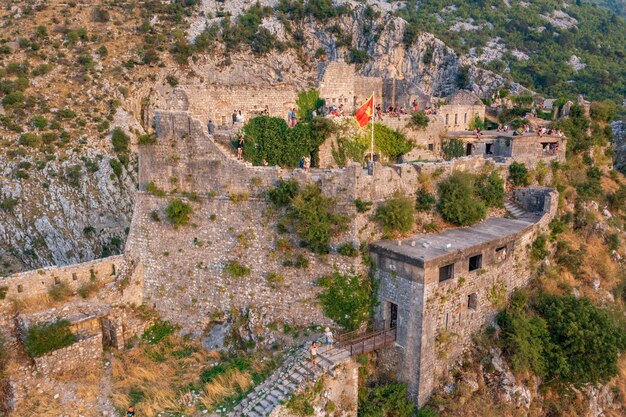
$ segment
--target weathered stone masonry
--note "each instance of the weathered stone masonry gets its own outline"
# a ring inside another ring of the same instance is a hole
[[[409,392],[420,405],[427,400],[450,361],[459,356],[471,341],[471,335],[485,324],[493,320],[497,309],[515,289],[527,284],[530,277],[528,266],[528,249],[537,234],[547,226],[556,213],[558,198],[556,191],[543,188],[530,188],[515,191],[516,202],[530,213],[519,219],[491,218],[480,224],[470,228],[450,229],[437,235],[418,235],[400,242],[382,241],[371,245],[372,256],[377,266],[376,278],[380,281],[379,303],[376,320],[380,323],[397,326],[396,350],[399,357],[398,377],[409,383]]]

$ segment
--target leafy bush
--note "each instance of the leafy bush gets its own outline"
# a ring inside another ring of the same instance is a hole
[[[442,150],[445,160],[451,160],[455,158],[463,157],[466,153],[465,144],[459,139],[453,138],[451,139],[445,140],[442,146]]]
[[[408,398],[406,383],[394,382],[390,382],[383,384],[368,387],[359,390],[359,416],[368,417],[390,416],[399,417],[412,417],[415,413],[415,405]]]
[[[7,212],[10,212],[14,210],[18,203],[17,199],[10,197],[8,197],[0,201],[0,209]]]
[[[299,190],[299,183],[295,179],[285,180],[280,179],[277,183],[275,187],[267,192],[267,197],[275,206],[280,207],[284,207],[289,205],[294,197],[298,194]]]
[[[353,202],[355,205],[356,209],[358,213],[364,213],[369,211],[370,210],[373,203],[370,201],[366,201],[356,198]]]
[[[358,256],[359,253],[358,248],[354,247],[354,245],[353,244],[348,242],[338,247],[337,252],[342,255],[345,256],[350,257],[354,257]]]
[[[42,323],[34,325],[28,329],[25,338],[25,348],[30,355],[36,357],[42,356],[48,353],[68,346],[74,343],[75,338],[70,329],[70,323],[66,320],[58,319],[52,323]]]
[[[514,185],[519,186],[526,186],[530,184],[530,180],[528,168],[523,163],[513,162],[509,167],[509,179]]]
[[[176,228],[182,225],[186,225],[189,223],[190,217],[193,211],[192,207],[188,204],[179,199],[176,199],[171,201],[168,205],[165,210],[167,220]]]
[[[22,92],[18,91],[14,91],[7,94],[2,100],[2,105],[6,107],[15,107],[19,105],[23,102],[25,98]]]
[[[478,195],[485,203],[489,207],[503,207],[504,201],[506,194],[504,186],[504,181],[496,171],[489,174],[483,174],[477,177],[475,187]]]
[[[390,128],[383,124],[379,123],[374,125],[374,143],[375,149],[390,160],[395,162],[399,157],[407,153],[413,149],[414,143],[406,138],[404,134],[396,130]],[[371,137],[367,135],[366,139],[368,144]]]
[[[607,312],[593,305],[588,298],[577,298],[571,295],[561,296],[540,294],[529,306],[527,298],[516,299],[514,304],[498,316],[498,323],[501,328],[501,343],[507,354],[514,359],[512,363],[517,370],[532,370],[552,383],[563,384],[581,384],[605,382],[617,374],[617,361],[619,353],[626,349],[626,332]]]
[[[25,133],[19,136],[18,143],[24,146],[32,147],[36,147],[40,146],[42,141],[41,139],[42,138],[37,135],[33,133]]]
[[[225,265],[223,271],[227,274],[232,277],[242,277],[250,275],[251,271],[250,268],[242,264],[235,260],[229,260]]]
[[[64,301],[72,295],[72,291],[68,285],[64,282],[60,283],[52,286],[48,291],[48,295],[55,301]]]
[[[297,113],[298,118],[302,121],[312,121],[312,112],[324,106],[325,104],[325,100],[320,98],[318,89],[309,89],[311,90],[299,92],[297,97],[296,104],[298,108]]]
[[[45,117],[41,116],[34,116],[32,119],[32,123],[34,127],[38,129],[42,129],[46,128],[48,124],[48,120]]]
[[[422,212],[426,212],[432,210],[432,209],[436,202],[435,196],[427,192],[424,188],[419,188],[416,193],[416,202],[415,206],[416,210]]]
[[[142,338],[146,343],[151,344],[157,344],[167,337],[175,333],[176,327],[167,321],[163,321],[159,320],[145,330],[142,336]]]
[[[550,251],[546,248],[546,244],[548,239],[547,235],[541,234],[534,240],[531,246],[531,257],[536,260],[540,260],[545,259],[549,254],[550,256]]]
[[[412,203],[408,198],[396,195],[396,196],[388,200],[377,208],[374,218],[382,225],[384,234],[385,236],[389,237],[399,233],[402,234],[410,231],[414,223],[414,208]]]
[[[138,144],[141,145],[150,145],[155,144],[157,140],[155,135],[145,134],[139,136],[138,140]]]
[[[348,220],[347,216],[336,211],[336,201],[332,198],[322,195],[320,187],[314,186],[307,186],[297,195],[292,200],[287,212],[287,218],[306,246],[312,251],[316,253],[328,253],[330,249],[330,242],[332,237],[336,236],[347,228]]]
[[[318,283],[325,289],[318,295],[325,315],[345,329],[350,331],[355,329],[368,320],[373,302],[373,293],[372,284],[369,279],[359,275],[342,274],[337,272],[321,278]]]
[[[121,128],[117,127],[112,132],[111,139],[114,151],[118,154],[125,154],[129,152],[129,146],[130,138]]]
[[[617,107],[616,103],[610,100],[606,100],[604,101],[593,101],[591,104],[590,113],[591,119],[595,121],[608,123],[612,121],[615,117],[617,113]]]
[[[154,195],[158,197],[164,197],[166,193],[165,192],[165,191],[161,189],[152,181],[150,181],[146,186],[146,192],[147,192]]]
[[[287,124],[284,119],[266,116],[260,116],[251,119],[243,128],[244,142],[243,154],[245,159],[256,165],[277,165],[283,167],[297,167],[303,157],[315,156],[319,147],[329,135],[333,125],[328,119],[319,118],[309,123],[298,123],[294,128],[288,128]],[[317,164],[312,157],[312,165]]]
[[[423,129],[427,127],[429,123],[429,118],[423,111],[413,112],[409,125],[410,126],[417,129]]]
[[[486,208],[484,203],[477,195],[474,182],[475,178],[473,175],[461,172],[455,172],[446,180],[439,183],[439,191],[440,199],[437,207],[444,220],[459,226],[466,226],[471,225],[483,219],[486,214]]]

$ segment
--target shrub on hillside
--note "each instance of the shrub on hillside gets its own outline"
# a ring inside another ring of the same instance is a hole
[[[30,355],[36,357],[42,356],[48,353],[68,346],[74,343],[75,338],[70,329],[70,323],[66,320],[59,319],[52,323],[43,323],[34,325],[29,328],[25,336],[25,348]]]
[[[606,100],[604,101],[593,101],[591,104],[590,113],[591,119],[595,121],[608,123],[612,121],[615,117],[617,113],[617,107],[616,103],[610,100]]]
[[[235,260],[229,260],[225,265],[223,271],[228,275],[232,277],[242,277],[250,275],[251,272],[250,268],[242,264]]]
[[[175,333],[176,327],[167,321],[163,321],[159,320],[149,327],[145,329],[142,338],[146,343],[151,344],[157,344],[167,337]]]
[[[436,202],[435,196],[427,192],[424,188],[419,188],[416,193],[416,202],[415,207],[417,211],[426,212],[432,210],[432,209]]]
[[[338,247],[337,252],[342,255],[345,256],[350,257],[354,257],[358,256],[359,253],[358,248],[355,247],[352,243],[348,242]]]
[[[124,154],[128,153],[129,149],[130,138],[121,128],[117,127],[112,132],[111,139],[114,151],[118,154]]]
[[[429,117],[422,111],[417,111],[419,112],[414,112],[411,117],[411,119],[409,123],[409,126],[416,129],[423,129],[427,127],[429,123]]]
[[[509,167],[509,179],[514,185],[519,186],[526,186],[530,184],[530,178],[528,168],[523,163],[513,162]]]
[[[455,172],[450,177],[439,184],[439,191],[440,199],[437,207],[444,220],[459,226],[466,226],[471,225],[483,219],[486,214],[486,207],[484,203],[477,195],[474,182],[475,180],[473,175],[462,172]]]
[[[52,286],[48,291],[48,295],[55,301],[64,301],[72,295],[72,291],[69,286],[64,282],[60,283]]]
[[[167,220],[176,228],[182,225],[183,226],[189,224],[190,216],[193,211],[192,207],[188,204],[179,199],[176,199],[171,201],[168,205],[165,210]]]
[[[336,201],[332,198],[323,195],[320,188],[316,186],[307,186],[297,195],[292,199],[290,207],[288,209],[287,216],[292,226],[302,240],[304,245],[316,253],[328,253],[330,249],[330,242],[332,237],[336,236],[347,228],[348,220],[347,216],[336,211]]]
[[[325,315],[341,326],[344,329],[350,331],[356,329],[368,320],[373,303],[373,290],[371,281],[366,277],[360,275],[342,274],[337,271],[332,274],[324,277],[319,280],[318,284],[324,288],[319,297]]]
[[[405,417],[411,417],[415,415],[415,406],[413,402],[408,399],[408,396],[406,383],[396,382],[390,382],[359,389],[359,415],[366,417],[384,416]],[[436,416],[437,414],[422,414],[417,417]],[[422,407],[419,412],[427,408],[428,407]]]
[[[626,331],[606,311],[595,306],[586,298],[577,298],[571,295],[561,296],[542,294],[529,303],[528,297],[514,295],[512,305],[498,316],[498,323],[501,328],[500,342],[508,355],[515,370],[521,371],[531,370],[553,383],[568,384],[592,384],[604,382],[617,375],[617,360],[620,353],[626,349]]]
[[[502,207],[504,203],[504,199],[506,195],[504,181],[496,171],[494,171],[489,174],[483,174],[477,177],[476,180],[475,187],[478,195],[485,203],[489,207]]]
[[[284,207],[288,206],[294,197],[298,194],[299,190],[299,184],[295,179],[285,180],[280,179],[277,183],[275,187],[267,192],[267,197],[275,206],[280,207]]]
[[[401,234],[410,231],[414,222],[414,207],[412,203],[408,198],[400,196],[395,196],[384,203],[377,208],[374,218],[381,224],[385,236],[390,237],[399,233]]]

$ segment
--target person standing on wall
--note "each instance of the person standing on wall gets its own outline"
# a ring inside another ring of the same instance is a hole
[[[214,136],[215,130],[215,126],[212,120],[210,119],[207,124],[208,133],[210,138],[213,138]]]
[[[232,117],[232,123],[233,127],[235,125],[237,121],[237,117],[238,115],[236,110],[233,110]]]
[[[240,136],[238,140],[237,147],[237,158],[238,160],[242,160],[243,158],[243,154],[244,140],[243,136]]]
[[[311,363],[313,367],[313,369],[317,369],[317,359],[318,349],[317,342],[313,341],[311,345],[310,352],[311,359]]]

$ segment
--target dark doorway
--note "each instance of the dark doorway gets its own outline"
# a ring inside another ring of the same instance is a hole
[[[397,304],[393,303],[389,303],[390,307],[390,325],[389,323],[390,328],[396,328],[397,324],[398,315],[398,311]]]
[[[468,143],[467,145],[466,143],[466,156],[468,156],[472,155],[472,144]]]
[[[493,145],[491,144],[486,144],[486,148],[485,153],[487,155],[492,155],[493,153]]]
[[[101,327],[103,339],[102,339],[104,347],[117,347],[117,336],[115,328],[112,321],[104,317],[103,316],[100,320]]]

